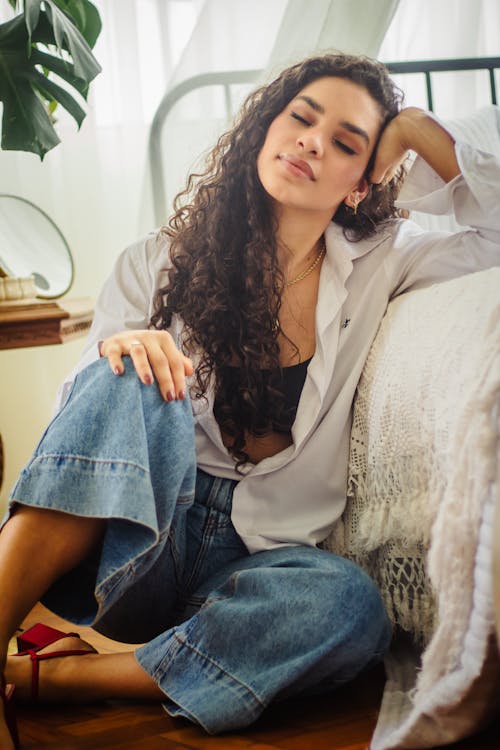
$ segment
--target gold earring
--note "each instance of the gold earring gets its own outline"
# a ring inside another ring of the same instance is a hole
[[[356,217],[359,203],[360,203],[360,199],[357,197],[352,197],[350,203],[345,202],[346,206],[352,209],[354,217],[355,215]]]

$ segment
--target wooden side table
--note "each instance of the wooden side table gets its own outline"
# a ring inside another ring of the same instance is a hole
[[[92,300],[86,299],[62,299],[58,301],[36,299],[32,300],[24,300],[4,301],[0,302],[0,350],[54,344],[60,344],[86,334],[91,324],[93,316],[93,307]]]

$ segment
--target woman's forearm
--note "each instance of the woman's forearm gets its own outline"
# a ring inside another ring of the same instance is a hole
[[[403,147],[407,150],[412,150],[425,160],[445,182],[449,182],[461,172],[456,158],[453,138],[436,120],[423,110],[413,107],[409,107],[401,112],[397,119],[399,120],[400,136]]]
[[[394,119],[389,122],[383,131],[378,144],[373,168],[370,178],[373,183],[386,183],[396,174],[400,166],[406,159],[409,151],[414,151],[429,164],[444,181],[448,182],[461,172],[455,154],[454,141],[451,135],[430,115],[425,111],[416,107],[408,107],[400,112]]]

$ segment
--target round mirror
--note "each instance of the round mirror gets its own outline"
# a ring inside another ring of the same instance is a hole
[[[0,274],[23,278],[33,276],[38,297],[49,299],[58,297],[67,292],[73,282],[74,268],[70,249],[63,235],[54,222],[39,208],[29,201],[14,195],[0,194]]]

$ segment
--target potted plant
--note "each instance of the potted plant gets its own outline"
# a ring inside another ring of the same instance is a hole
[[[60,141],[54,127],[54,111],[58,104],[68,111],[80,127],[86,114],[74,94],[86,100],[90,83],[102,69],[91,51],[101,31],[101,20],[97,8],[88,0],[25,0],[21,3],[14,0],[7,0],[14,9],[20,11],[12,19],[0,25],[0,100],[3,104],[1,149],[30,151],[42,157]],[[56,82],[57,78],[66,83],[62,86]]]

